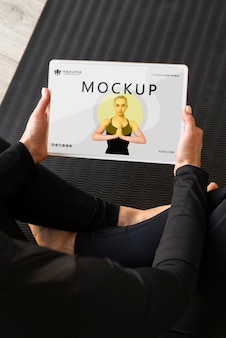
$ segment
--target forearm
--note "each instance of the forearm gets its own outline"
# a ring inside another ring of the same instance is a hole
[[[206,229],[206,211],[207,207],[206,196],[206,188],[208,176],[203,170],[190,166],[185,166],[179,169],[175,178],[174,189],[171,206],[168,217],[165,229],[154,259],[153,266],[159,269],[171,271],[179,276],[188,292],[192,291],[196,284],[200,262],[202,254],[202,250]]]
[[[20,143],[16,143],[10,147],[0,154],[0,187],[1,185],[0,194],[0,203],[6,199],[14,192],[25,182],[33,175],[35,169],[35,165],[33,160],[28,151],[24,145]]]
[[[133,143],[140,144],[144,144],[146,143],[146,139],[145,141],[144,137],[140,136],[125,136],[124,135],[120,136],[121,139],[125,141],[126,141]]]
[[[93,134],[92,140],[97,141],[104,141],[111,140],[119,137],[117,135],[113,135],[107,134],[109,135],[105,134],[95,134],[94,136]]]

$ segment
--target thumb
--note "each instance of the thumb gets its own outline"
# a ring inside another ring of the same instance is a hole
[[[46,111],[48,107],[50,100],[50,93],[48,89],[44,87],[41,91],[42,96],[33,112],[33,115],[37,118],[42,118],[46,115]]]
[[[182,118],[184,123],[184,127],[187,128],[189,126],[196,126],[195,120],[192,114],[192,109],[190,105],[188,105],[184,107],[182,114]]]

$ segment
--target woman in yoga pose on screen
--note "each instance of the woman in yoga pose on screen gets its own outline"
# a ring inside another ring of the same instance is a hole
[[[105,152],[109,154],[114,154],[129,155],[128,146],[130,142],[134,143],[145,144],[146,140],[144,135],[140,129],[135,121],[130,121],[126,118],[125,113],[128,107],[127,98],[122,95],[115,97],[114,101],[114,105],[115,115],[111,118],[107,118],[102,121],[100,125],[95,131],[92,136],[92,139],[96,141],[107,141],[108,146]]]

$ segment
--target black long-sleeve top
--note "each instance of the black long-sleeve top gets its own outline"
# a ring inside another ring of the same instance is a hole
[[[67,255],[12,239],[0,232],[0,337],[20,338],[33,337],[55,337],[106,338],[134,337],[141,338],[159,337],[168,329],[175,324],[183,313],[196,286],[199,267],[206,230],[206,187],[208,176],[203,170],[189,165],[178,169],[175,179],[173,197],[167,223],[154,260],[153,265],[136,269],[124,268],[109,259],[87,258]],[[35,166],[26,148],[21,144],[16,144],[0,155],[0,204],[32,175]]]

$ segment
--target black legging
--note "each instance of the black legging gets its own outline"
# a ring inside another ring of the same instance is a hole
[[[206,243],[200,273],[199,284],[190,306],[183,317],[163,338],[187,338],[191,337],[206,338],[226,338],[226,233],[226,187],[208,193],[208,229]],[[89,233],[78,233],[76,241],[76,252],[81,255],[86,255],[104,257],[108,257],[119,262],[121,265],[134,267],[152,263],[153,257],[164,228],[168,212],[167,210],[144,222],[124,228],[108,228]]]
[[[108,257],[125,266],[142,266],[151,264],[159,241],[164,228],[168,212],[166,211],[146,221],[132,226],[120,228],[115,226],[118,214],[118,206],[103,201],[87,194],[67,183],[42,166],[38,164],[36,174],[29,183],[17,191],[6,202],[0,211],[4,215],[16,218],[26,222],[32,222],[40,225],[59,228],[63,226],[64,230],[83,229],[79,226],[91,221],[85,218],[87,214],[82,211],[84,202],[86,210],[88,205],[96,212],[93,219],[93,226],[89,232],[79,232],[76,239],[75,250],[79,255]],[[226,188],[221,188],[208,194],[209,211],[208,220],[208,232],[198,288],[190,307],[180,322],[165,337],[184,337],[188,336],[217,338],[226,337],[226,311],[224,307],[226,295],[225,289],[226,273]],[[99,230],[95,230],[95,225],[97,221],[110,226]],[[0,152],[10,145],[0,138]],[[20,237],[19,230],[8,229],[3,230],[13,233],[16,237]],[[11,222],[14,229],[16,223]],[[75,209],[80,211],[75,213]],[[22,234],[20,239],[24,239]]]

